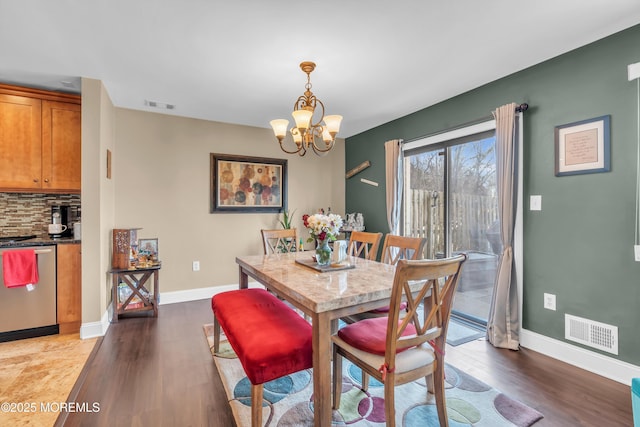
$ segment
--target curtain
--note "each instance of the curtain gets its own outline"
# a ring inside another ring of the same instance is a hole
[[[492,113],[496,121],[496,160],[498,203],[498,210],[501,228],[500,233],[503,248],[499,260],[487,325],[487,338],[495,347],[506,348],[515,350],[519,349],[519,324],[518,301],[516,275],[513,244],[517,202],[518,166],[518,148],[515,103],[511,103],[500,107]]]
[[[397,139],[385,142],[385,161],[386,183],[386,196],[387,218],[390,233],[395,234],[399,234],[400,217],[404,175],[403,168],[403,163],[401,155],[401,146],[402,140]]]

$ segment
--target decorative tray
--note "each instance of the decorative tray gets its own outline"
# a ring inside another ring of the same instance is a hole
[[[315,260],[311,259],[307,260],[308,259],[296,259],[295,262],[297,263],[313,269],[321,273],[337,271],[351,269],[355,268],[355,265],[347,263],[335,264],[330,264],[326,266],[319,266]]]

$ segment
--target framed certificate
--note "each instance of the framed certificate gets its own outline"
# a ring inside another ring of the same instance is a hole
[[[587,120],[556,126],[555,131],[555,175],[560,176],[604,172],[610,171],[610,116],[607,115]]]

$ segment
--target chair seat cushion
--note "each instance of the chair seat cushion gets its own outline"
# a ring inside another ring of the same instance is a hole
[[[344,327],[338,331],[338,336],[347,343],[352,346],[366,352],[381,355],[385,354],[388,317],[380,317],[362,320]],[[416,335],[416,330],[413,324],[408,324],[401,336]],[[397,348],[396,353],[406,350],[411,347]]]
[[[239,359],[250,382],[255,385],[264,383],[289,374],[312,367],[312,329],[310,324],[284,303],[264,289],[255,288],[230,291],[217,294],[212,299],[212,309],[229,342]]]
[[[380,314],[383,313],[387,313],[390,311],[390,307],[388,306],[384,306],[386,307],[381,307],[376,309],[370,310],[372,313],[376,313]],[[406,310],[407,306],[407,304],[406,302],[402,302],[400,306],[401,311],[402,310]]]

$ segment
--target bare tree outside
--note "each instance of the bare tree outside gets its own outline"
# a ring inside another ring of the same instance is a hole
[[[470,250],[485,252],[492,250],[487,232],[494,224],[497,219],[495,154],[495,138],[487,138],[481,140],[449,148],[449,180],[450,202],[449,207],[451,242],[451,252]],[[437,236],[444,226],[444,198],[442,194],[444,190],[444,161],[443,150],[417,154],[409,158],[409,179],[408,198],[412,200],[409,215],[414,217],[408,223],[411,235],[425,236],[432,239],[431,249],[435,252],[425,254],[431,257],[444,255],[444,245]],[[417,218],[425,218],[429,221],[414,221]],[[433,228],[430,233],[426,232],[428,228]]]

